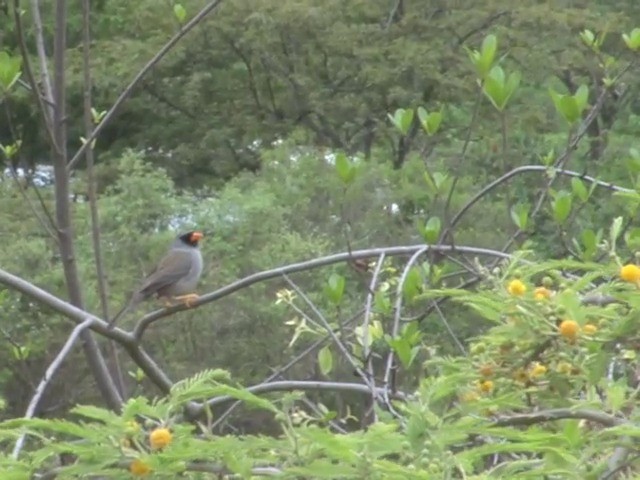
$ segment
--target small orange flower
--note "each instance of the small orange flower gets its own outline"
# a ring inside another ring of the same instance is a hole
[[[520,280],[519,279],[515,279],[508,283],[507,289],[508,293],[513,296],[519,296],[523,295],[526,291],[526,287],[524,283]]]
[[[627,264],[621,267],[619,275],[622,280],[627,282],[634,283],[640,283],[640,267],[634,264]]]
[[[598,329],[597,326],[596,326],[592,324],[588,324],[583,327],[583,331],[585,335],[592,335],[596,333]]]
[[[157,428],[150,433],[149,438],[150,445],[153,450],[162,449],[172,442],[172,435],[168,428]]]
[[[484,377],[489,377],[493,375],[494,371],[493,365],[487,364],[483,364],[479,369],[479,373]]]
[[[537,287],[534,292],[534,298],[537,300],[543,300],[547,299],[551,297],[552,293],[550,290],[543,286],[541,287]]]
[[[478,383],[478,387],[481,392],[485,393],[489,393],[494,390],[494,385],[493,381],[489,380],[483,380]]]
[[[129,467],[130,472],[135,476],[146,476],[151,472],[151,468],[145,463],[139,459],[134,459],[131,463]]]
[[[578,323],[573,320],[565,320],[561,322],[558,328],[560,335],[569,340],[572,340],[576,338],[580,330]]]
[[[529,375],[531,378],[535,378],[544,375],[547,371],[547,367],[537,362],[532,366],[530,370]]]

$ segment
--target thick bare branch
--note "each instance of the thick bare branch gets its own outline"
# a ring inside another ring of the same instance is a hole
[[[49,307],[77,323],[81,323],[88,319],[94,320],[89,328],[99,333],[118,342],[125,348],[135,363],[144,371],[151,381],[165,393],[169,391],[172,384],[170,380],[158,366],[138,344],[132,335],[118,328],[109,329],[107,322],[43,290],[29,282],[0,269],[0,283],[20,292]]]

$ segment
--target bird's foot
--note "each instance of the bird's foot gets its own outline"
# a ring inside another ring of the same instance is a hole
[[[192,304],[199,299],[199,295],[194,293],[185,295],[175,297],[175,300],[179,300],[184,302],[184,303],[187,308],[191,308]]]
[[[169,308],[173,306],[174,306],[170,298],[166,297],[162,297],[159,299],[164,307],[165,308]]]

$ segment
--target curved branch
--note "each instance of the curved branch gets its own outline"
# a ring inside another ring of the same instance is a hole
[[[43,290],[27,281],[0,269],[0,283],[20,292],[70,319],[78,324],[91,320],[91,329],[121,344],[127,351],[133,360],[145,373],[153,383],[166,393],[171,387],[172,383],[160,368],[139,345],[133,335],[118,328],[110,329],[105,321]]]
[[[123,91],[101,121],[93,131],[90,137],[86,139],[85,143],[81,146],[67,165],[67,171],[72,170],[80,160],[85,151],[93,142],[110,121],[111,121],[119,109],[132,93],[135,87],[139,84],[142,79],[178,42],[183,37],[196,26],[212,11],[223,1],[221,0],[213,0],[202,8],[199,12],[176,33],[138,73]]]
[[[279,277],[283,275],[312,269],[357,259],[363,259],[377,257],[383,254],[390,256],[410,255],[426,247],[426,251],[467,253],[472,254],[510,259],[513,257],[506,253],[488,249],[464,246],[432,245],[417,244],[417,245],[386,247],[354,251],[331,255],[256,273],[234,282],[213,292],[201,296],[190,305],[192,309],[220,299],[240,290],[259,282]],[[132,332],[135,339],[139,341],[147,328],[153,323],[176,312],[188,309],[183,305],[177,305],[169,308],[158,310],[144,316],[138,323]]]
[[[621,425],[627,423],[624,419],[596,410],[559,408],[557,409],[543,410],[541,411],[504,417],[500,417],[493,421],[493,426],[526,426],[540,423],[565,419],[582,419],[590,421],[610,427]]]
[[[573,171],[562,169],[558,169],[541,165],[525,165],[513,169],[487,185],[468,201],[453,218],[448,229],[451,229],[460,221],[462,216],[482,198],[495,188],[511,179],[513,177],[522,173],[551,171],[555,173],[584,180],[595,185],[612,191],[630,193],[636,190],[626,188],[607,182],[602,181],[590,176]]]
[[[33,417],[45,391],[51,380],[62,363],[69,353],[81,333],[93,323],[93,320],[89,318],[76,326],[71,333],[69,337],[56,357],[46,370],[44,375],[37,388],[35,393],[30,401],[26,412],[24,418],[29,419]],[[22,434],[16,443],[12,455],[13,459],[17,459],[24,443],[27,434]]]
[[[300,381],[287,380],[281,381],[267,382],[248,387],[245,390],[253,394],[263,394],[272,392],[301,390],[306,391],[310,390],[317,391],[330,391],[334,392],[343,391],[359,393],[365,395],[371,395],[371,390],[369,386],[363,383],[308,381]],[[235,397],[225,395],[207,400],[204,404],[200,404],[192,403],[187,406],[187,414],[189,418],[194,418],[204,413],[204,408],[210,408],[230,402],[237,401]],[[401,392],[394,392],[392,398],[404,401],[409,397]],[[376,388],[376,394],[380,396],[383,392],[383,388]]]

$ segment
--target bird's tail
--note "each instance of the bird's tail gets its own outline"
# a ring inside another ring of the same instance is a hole
[[[108,328],[110,329],[114,327],[117,320],[121,318],[131,307],[133,302],[129,301],[118,313],[116,313],[108,323]]]

